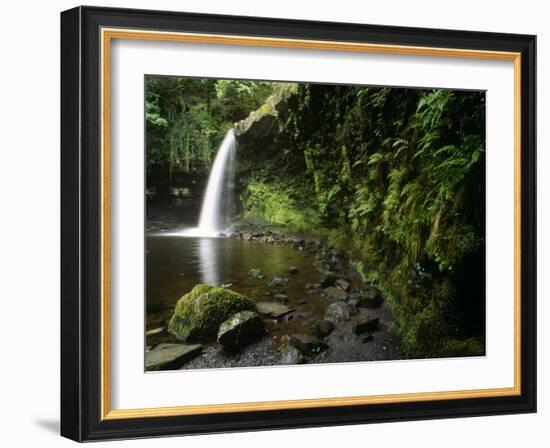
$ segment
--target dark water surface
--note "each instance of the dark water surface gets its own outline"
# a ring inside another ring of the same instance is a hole
[[[288,344],[289,336],[295,334],[307,334],[315,322],[323,319],[326,309],[334,300],[329,298],[322,289],[309,291],[305,284],[319,282],[320,274],[316,266],[316,255],[287,246],[256,241],[248,241],[235,238],[205,238],[177,236],[167,232],[148,232],[146,240],[146,281],[146,330],[158,330],[146,337],[147,345],[152,346],[164,342],[179,342],[166,329],[177,300],[199,283],[215,285],[224,284],[258,302],[276,302],[275,293],[268,286],[275,276],[286,277],[288,281],[281,290],[288,298],[286,305],[295,311],[277,320],[264,319],[267,330],[267,336],[245,348],[237,354],[226,354],[216,341],[205,344],[201,355],[187,362],[182,368],[188,369],[205,368],[264,366],[279,364],[280,360],[280,350]],[[355,335],[352,330],[353,320],[341,321],[325,340],[330,348],[308,362],[344,362],[400,359],[405,357],[393,328],[393,317],[386,302],[379,309],[358,309],[356,318],[379,317],[380,324],[372,342],[363,343],[362,336]],[[266,277],[261,279],[249,277],[249,272],[252,268],[261,270]],[[361,280],[352,276],[352,289],[361,289]],[[295,274],[289,274],[288,268],[294,265],[299,271]]]
[[[200,282],[213,285],[231,284],[230,288],[246,295],[257,301],[275,301],[268,287],[269,282],[276,276],[287,277],[288,281],[284,288],[284,292],[288,297],[288,306],[297,309],[296,314],[298,318],[279,323],[275,333],[302,332],[310,320],[321,319],[328,304],[326,298],[313,294],[308,294],[305,284],[318,282],[320,275],[314,265],[314,256],[287,246],[272,245],[230,238],[203,238],[172,236],[154,234],[147,237],[147,286],[147,323],[149,328],[161,324],[169,318],[178,299]],[[148,344],[171,340],[168,334],[148,338]],[[261,270],[266,276],[262,279],[251,278],[248,273],[252,268]],[[298,274],[289,274],[288,269],[291,265],[298,268]]]

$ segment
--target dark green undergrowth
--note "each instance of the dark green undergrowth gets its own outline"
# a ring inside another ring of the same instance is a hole
[[[246,133],[239,140],[239,163],[242,168],[239,179],[242,216],[260,218],[293,231],[306,231],[324,235],[332,245],[348,250],[357,270],[368,280],[383,290],[393,310],[401,338],[410,357],[479,355],[484,353],[485,293],[485,94],[480,92],[315,85],[294,85],[285,103],[271,107],[268,125],[262,124],[263,139],[246,139]]]

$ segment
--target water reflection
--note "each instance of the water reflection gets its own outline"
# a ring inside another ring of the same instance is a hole
[[[270,245],[231,238],[184,238],[167,234],[149,234],[147,238],[147,299],[147,324],[152,325],[169,320],[173,312],[177,300],[190,291],[199,283],[215,285],[231,283],[231,289],[258,301],[271,301],[275,300],[270,292],[269,283],[276,276],[283,276],[289,279],[284,292],[288,297],[290,307],[300,309],[301,316],[279,324],[272,331],[272,335],[298,333],[305,332],[313,320],[321,319],[326,309],[326,298],[307,293],[306,284],[318,282],[319,274],[314,265],[314,257],[287,246]],[[168,332],[148,339],[149,343],[174,342]],[[265,278],[253,278],[248,275],[251,268],[263,270]],[[288,275],[288,266],[297,266],[300,275]]]
[[[199,268],[201,276],[201,282],[212,285],[217,285],[221,282],[219,261],[220,257],[216,247],[217,242],[216,239],[210,238],[200,238],[196,240],[195,253],[199,262]]]

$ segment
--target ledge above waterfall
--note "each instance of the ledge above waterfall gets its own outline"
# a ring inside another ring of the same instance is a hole
[[[236,123],[234,128],[234,132],[239,148],[239,153],[237,170],[242,171],[249,170],[251,162],[255,164],[262,159],[272,150],[276,149],[286,138],[283,127],[288,115],[289,107],[296,98],[298,84],[287,83],[281,85],[279,89],[272,95],[268,99],[264,105],[258,109],[250,113],[247,118]]]

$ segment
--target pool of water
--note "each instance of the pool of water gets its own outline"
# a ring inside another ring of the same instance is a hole
[[[307,293],[306,284],[319,282],[320,274],[315,267],[315,255],[286,246],[268,244],[231,238],[208,238],[176,236],[172,234],[150,233],[146,239],[146,294],[147,328],[165,326],[178,299],[189,291],[199,282],[213,285],[230,284],[231,289],[244,294],[256,301],[276,301],[267,284],[276,276],[287,277],[288,281],[283,288],[283,293],[288,296],[287,306],[297,309],[292,317],[269,326],[271,335],[278,335],[304,332],[316,320],[322,318],[328,304],[326,298],[316,294]],[[148,345],[175,340],[172,336],[165,331],[159,334],[146,337]],[[261,270],[266,275],[264,279],[251,278],[249,272],[252,268]],[[298,270],[298,274],[290,274],[287,269],[294,265]]]

